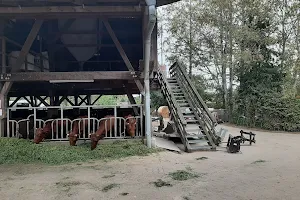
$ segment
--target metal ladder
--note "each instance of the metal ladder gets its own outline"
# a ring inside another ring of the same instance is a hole
[[[175,127],[174,128],[178,133],[185,148],[185,151],[190,152],[200,150],[216,150],[216,146],[221,142],[221,137],[216,132],[215,127],[217,124],[216,120],[213,118],[205,103],[199,94],[178,60],[177,62],[172,65],[170,69],[170,78],[166,78],[160,70],[158,72],[157,77],[163,93],[168,103]]]

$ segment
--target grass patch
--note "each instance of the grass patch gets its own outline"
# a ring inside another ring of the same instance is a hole
[[[68,181],[66,182],[58,182],[55,184],[59,187],[69,187],[76,186],[81,184],[81,182],[77,181]]]
[[[115,176],[116,175],[112,174],[110,175],[106,175],[101,178],[111,178]]]
[[[205,160],[209,158],[207,157],[198,157],[200,158],[196,158],[196,160]]]
[[[83,144],[75,147],[59,144],[52,145],[42,144],[37,145],[27,140],[12,138],[0,138],[0,164],[15,164],[24,163],[22,164],[37,163],[55,165],[71,163],[78,162],[85,162],[93,160],[107,160],[118,159],[127,157],[132,156],[144,156],[161,151],[161,149],[156,148],[150,149],[145,146],[141,141],[122,141],[111,144],[99,144],[95,150],[91,151],[90,148],[90,144]]]
[[[169,173],[169,175],[170,175],[172,179],[180,181],[188,180],[190,179],[197,178],[201,175],[195,174],[197,173],[193,173],[183,170],[177,170],[177,171]]]
[[[265,160],[257,160],[251,163],[254,164],[263,163],[267,161]]]
[[[170,182],[166,182],[160,179],[156,180],[158,181],[152,182],[150,183],[154,184],[154,185],[159,188],[162,187],[167,186],[168,187],[172,187],[172,184],[168,183]]]
[[[81,182],[77,181],[68,181],[64,182],[57,182],[56,185],[59,189],[63,189],[61,190],[68,193],[71,189],[71,187],[77,186],[82,184]]]
[[[112,189],[120,186],[119,185],[119,184],[112,183],[114,184],[110,184],[106,186],[102,189],[103,192],[107,192]]]

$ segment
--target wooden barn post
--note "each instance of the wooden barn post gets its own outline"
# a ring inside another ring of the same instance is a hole
[[[4,19],[0,20],[0,27],[1,45],[0,44],[1,52],[1,72],[4,73],[6,72],[6,42],[4,34],[4,29],[6,24]],[[6,109],[6,98],[3,97],[5,96],[0,95],[0,121],[1,119],[0,126],[0,136],[4,136],[5,128],[5,120],[3,114],[3,110]],[[4,83],[0,85],[2,89]]]

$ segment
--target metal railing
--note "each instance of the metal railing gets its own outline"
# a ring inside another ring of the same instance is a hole
[[[206,134],[208,139],[211,143],[219,144],[220,142],[220,137],[216,134],[215,127],[217,123],[215,119],[212,115],[205,103],[199,94],[191,81],[183,68],[180,63],[181,62],[176,62],[171,66],[170,70],[170,74],[172,78],[176,78],[177,81],[183,91],[184,95],[185,95],[187,100],[200,124],[203,130]],[[212,139],[213,141],[210,140]]]
[[[188,143],[187,139],[184,135],[188,135],[187,134],[185,130],[185,127],[187,124],[186,120],[184,118],[181,110],[180,107],[176,101],[176,99],[172,92],[172,90],[167,80],[159,68],[157,74],[159,83],[161,86],[162,91],[169,105],[172,116],[173,114],[173,119],[175,123],[177,129],[179,129],[179,132],[183,134],[185,134],[183,135],[180,134],[179,134],[182,141],[187,149],[187,151],[190,147],[189,143]]]
[[[114,112],[113,118],[115,118],[113,128],[109,130],[107,128],[108,123],[105,123],[105,138],[109,139],[124,138],[130,138],[125,136],[126,126],[126,120],[132,118],[136,119],[135,137],[143,137],[143,113],[142,111],[143,105],[139,104],[135,105],[121,106],[100,106],[96,105],[90,106],[65,106],[67,107],[60,106],[38,107],[22,107],[8,108],[7,115],[7,132],[6,137],[19,137],[20,130],[20,123],[26,123],[26,132],[28,139],[30,134],[35,134],[37,128],[42,128],[50,123],[51,129],[51,140],[58,141],[68,140],[68,135],[72,130],[74,124],[78,122],[78,127],[79,139],[85,140],[90,138],[90,134],[96,132],[99,128],[100,122],[101,122],[110,118],[104,118],[98,119],[91,116],[91,109],[104,109],[113,108]],[[88,116],[85,118],[77,118],[72,120],[64,117],[64,110],[68,110],[71,108],[76,108],[87,109]],[[58,109],[58,113],[60,110],[60,118],[54,119],[49,119],[45,120],[37,118],[37,112],[40,110],[47,110],[49,109]],[[127,108],[131,108],[133,107],[139,108],[139,116],[134,116],[126,119],[123,117],[117,116],[118,109]],[[14,119],[10,119],[10,112],[13,110],[26,110],[32,110],[33,114],[29,115],[26,119],[16,120]],[[25,130],[21,130],[24,132]]]

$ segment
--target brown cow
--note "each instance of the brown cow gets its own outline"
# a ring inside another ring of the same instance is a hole
[[[91,150],[94,150],[97,146],[99,140],[104,138],[106,132],[107,132],[114,128],[115,117],[110,115],[103,117],[105,118],[109,118],[101,121],[100,120],[99,129],[95,132],[97,133],[91,134]]]
[[[72,130],[69,134],[69,140],[70,146],[76,146],[76,143],[79,137],[79,131],[81,131],[88,126],[88,119],[84,119],[84,121],[82,120],[78,121],[78,120],[74,122],[72,129]],[[88,118],[88,116],[80,116],[82,117],[78,117],[81,118]],[[84,123],[85,127],[83,127],[83,125]],[[79,129],[79,124],[80,126],[80,130]]]
[[[132,137],[136,136],[135,135],[136,129],[136,123],[137,121],[135,117],[134,119],[132,115],[129,115],[124,117],[126,121],[126,130],[128,134]]]
[[[47,135],[51,133],[51,130],[52,126],[51,128],[52,121],[48,121],[44,127],[45,128],[40,128],[36,129],[36,133],[34,139],[34,143],[38,144],[43,141],[46,136]]]
[[[94,150],[97,146],[99,140],[104,138],[106,132],[107,132],[114,128],[114,124],[115,120],[114,116],[105,116],[105,118],[109,118],[110,119],[102,120],[100,123],[99,128],[96,133],[92,134],[91,135],[91,150]],[[136,125],[136,119],[134,118],[130,118],[133,116],[129,115],[124,117],[126,121],[126,130],[128,134],[132,137],[136,136],[135,135]],[[106,123],[106,127],[105,125]]]
[[[44,127],[45,128],[40,128],[36,129],[36,133],[34,139],[34,143],[38,144],[44,140],[45,138],[51,134],[52,126],[52,121],[48,121]],[[61,125],[61,121],[55,121],[57,122],[53,124],[53,132],[56,132],[56,126],[60,126]],[[62,126],[66,126],[66,122],[67,123],[64,119]]]

